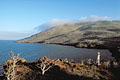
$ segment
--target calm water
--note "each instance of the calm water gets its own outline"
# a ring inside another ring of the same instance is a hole
[[[20,58],[23,58],[29,61],[30,62],[34,61],[34,60],[38,59],[43,56],[47,56],[53,59],[62,58],[60,59],[67,58],[71,60],[78,61],[78,62],[82,59],[90,59],[90,58],[94,60],[96,59],[97,53],[99,50],[101,53],[101,58],[104,59],[110,59],[111,57],[111,53],[107,50],[102,50],[90,49],[76,48],[69,46],[56,45],[50,44],[46,44],[30,43],[14,43],[14,41],[6,40],[0,40],[0,63],[4,63],[5,61],[9,59],[9,55],[8,55],[11,50],[16,53],[20,53]]]

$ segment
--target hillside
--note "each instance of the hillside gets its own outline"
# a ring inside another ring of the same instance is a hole
[[[98,21],[96,22],[89,22],[83,23],[71,24],[67,24],[55,27],[52,28],[45,31],[39,33],[30,37],[20,40],[16,41],[17,42],[34,43],[43,43],[56,44],[67,45],[71,45],[77,47],[84,47],[95,48],[93,47],[99,48],[103,48],[114,47],[109,45],[112,45],[108,43],[115,42],[119,42],[120,40],[120,21]],[[114,43],[113,45],[115,46],[116,44]],[[118,43],[117,45],[119,45]],[[107,45],[104,45],[105,44]]]

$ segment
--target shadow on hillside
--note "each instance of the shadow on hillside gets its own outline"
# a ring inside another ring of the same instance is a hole
[[[54,66],[53,68],[48,71],[50,72],[46,72],[46,75],[45,75],[47,79],[44,80],[93,80],[92,78],[82,77],[83,76],[74,75],[67,73],[63,70],[59,70],[61,69],[57,66]],[[51,79],[50,78],[51,76]]]
[[[55,66],[50,69],[48,69],[50,70],[46,72],[45,75],[42,75],[40,74],[41,70],[35,66],[37,65],[33,63],[29,64],[24,64],[34,71],[33,73],[27,74],[26,79],[24,80],[94,80],[91,78],[85,77],[71,74],[68,73],[63,70],[59,70],[61,69],[57,66]]]

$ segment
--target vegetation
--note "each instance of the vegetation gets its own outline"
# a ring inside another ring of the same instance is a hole
[[[11,51],[10,54],[11,52],[10,56],[11,60],[10,60],[8,65],[7,66],[7,72],[4,72],[4,73],[6,76],[7,80],[16,80],[17,75],[16,74],[16,65],[18,58],[19,60],[19,55],[18,53],[15,57],[14,52]]]
[[[40,60],[38,64],[37,62],[37,67],[41,69],[42,73],[43,76],[47,70],[48,71],[53,65],[52,62],[49,62],[44,59],[44,56],[43,59]]]
[[[90,22],[74,24],[67,24],[52,28],[43,32],[41,32],[37,34],[27,38],[21,40],[15,41],[18,42],[29,42],[46,43],[56,44],[71,45],[77,47],[84,47],[91,48],[95,48],[99,46],[101,46],[98,48],[108,48],[109,46],[109,41],[120,41],[120,21],[99,21],[95,22]],[[104,44],[107,42],[108,42],[108,44]]]
[[[118,48],[120,47],[120,44],[117,43],[120,43],[120,21],[98,21],[96,22],[89,22],[83,23],[71,24],[67,24],[55,27],[45,31],[39,33],[30,37],[20,40],[16,41],[17,42],[22,42],[35,43],[39,43],[54,44],[67,45],[74,46],[80,48],[92,48],[99,49],[97,48],[104,49],[109,49],[112,54],[116,59],[120,61],[120,54],[119,54],[120,52]]]
[[[88,61],[83,61],[82,59],[81,63],[74,62],[70,62],[66,59],[60,60],[62,59],[52,60],[46,57],[43,57],[31,63],[29,63],[25,60],[17,57],[20,55],[13,56],[15,55],[13,54],[11,54],[11,60],[9,60],[5,63],[3,65],[4,73],[2,73],[6,76],[3,76],[2,80],[97,80],[118,80],[120,79],[119,75],[120,67],[120,63],[114,60],[112,61],[101,61],[101,65],[99,66],[93,61],[90,59],[86,60]],[[1,80],[1,76],[0,78]]]
[[[3,79],[12,80],[120,80],[120,76],[119,78],[120,72],[120,50],[119,52],[120,42],[120,21],[99,21],[97,22],[80,23],[76,24],[67,24],[52,28],[43,32],[41,32],[28,38],[16,41],[17,42],[21,42],[40,43],[59,44],[64,45],[68,45],[77,47],[88,48],[103,48],[108,49],[113,53],[112,55],[117,59],[115,60],[101,61],[101,65],[99,67],[95,62],[90,59],[86,60],[88,61],[83,61],[82,59],[81,63],[67,61],[69,60],[67,58],[62,60],[61,59],[53,60],[50,59],[46,57],[41,58],[31,63],[28,63],[26,60],[18,58],[19,55],[14,56],[14,54],[11,55],[11,60],[8,60],[3,66],[5,78]]]

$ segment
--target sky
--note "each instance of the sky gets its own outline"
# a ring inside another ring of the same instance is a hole
[[[0,0],[0,40],[16,40],[24,38],[32,35],[49,28],[52,26],[55,26],[61,24],[68,23],[83,22],[87,21],[108,20],[120,20],[120,0]]]

